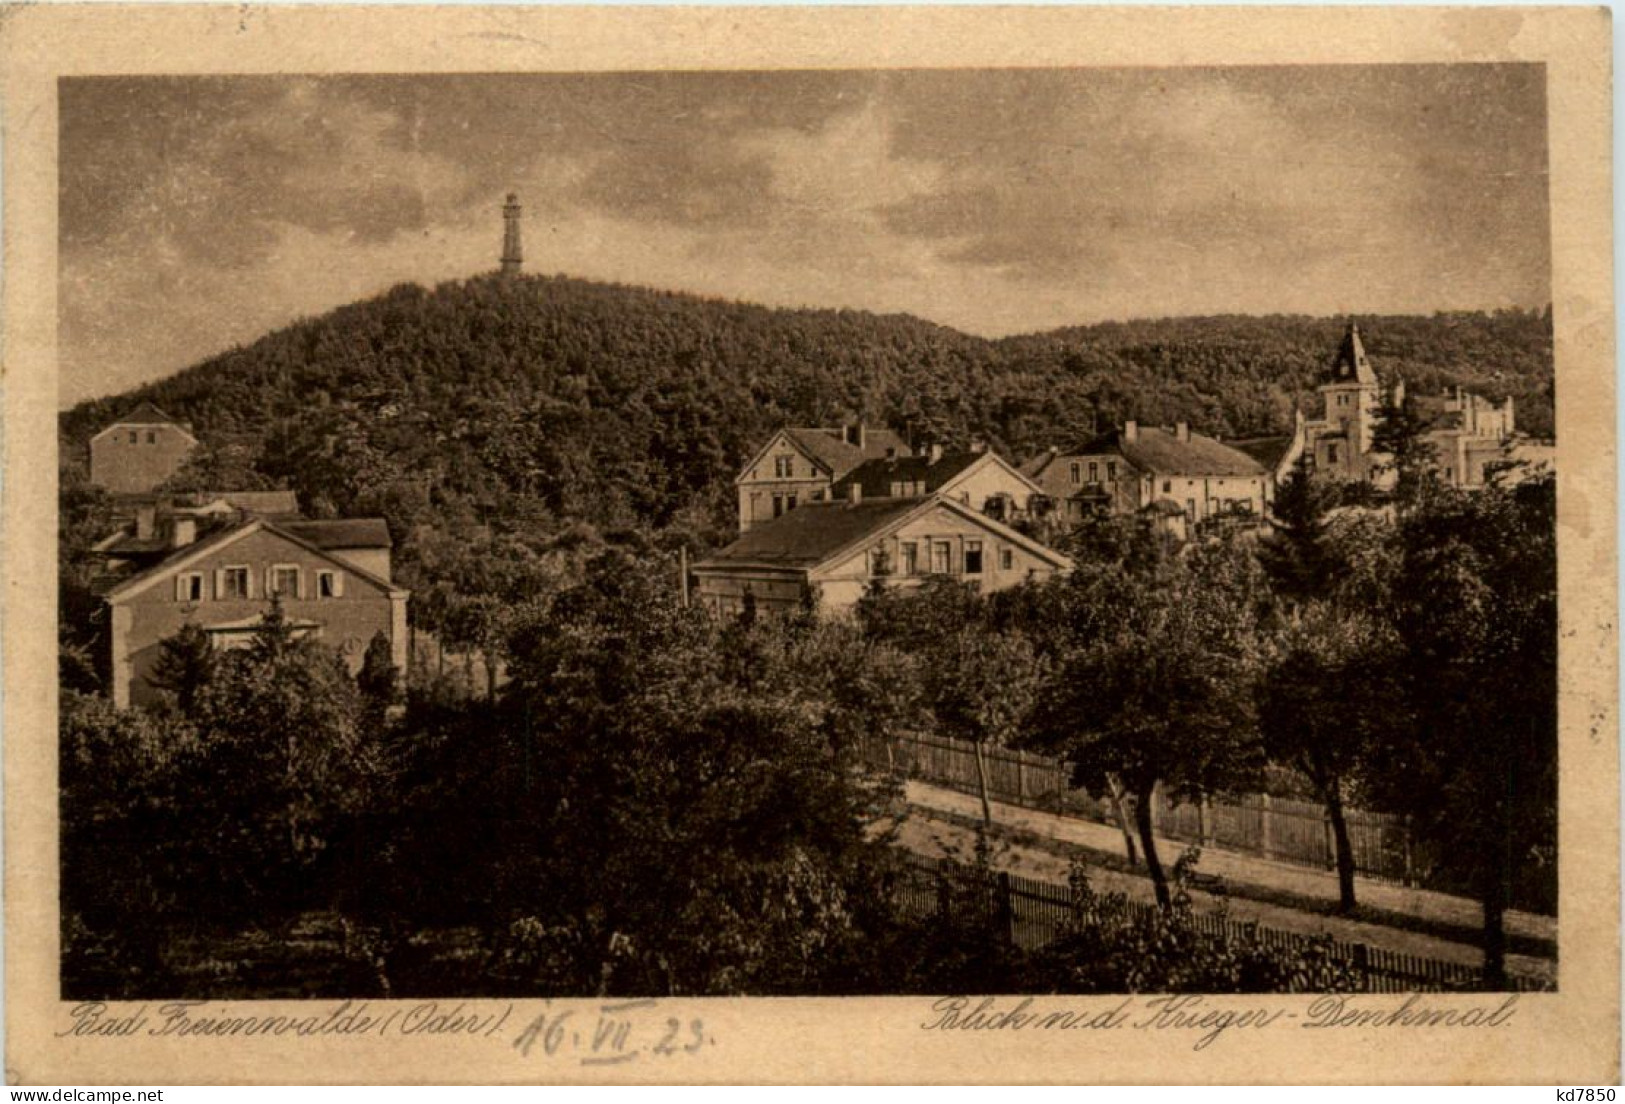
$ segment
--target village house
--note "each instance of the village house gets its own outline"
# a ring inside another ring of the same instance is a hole
[[[851,471],[834,485],[832,497],[837,500],[884,498],[916,498],[937,493],[1007,523],[1029,514],[1034,496],[1043,497],[1043,490],[1011,463],[984,447],[949,452],[934,444],[922,454],[870,460]]]
[[[1168,429],[1139,426],[1135,421],[1126,421],[1121,430],[1109,432],[1071,450],[1053,449],[1024,464],[1023,472],[1043,489],[1061,520],[1071,525],[1094,513],[1126,514],[1150,511],[1160,519],[1179,519],[1171,523],[1182,532],[1216,518],[1262,520],[1275,494],[1271,471],[1250,455],[1210,437],[1193,433],[1183,421]]]
[[[848,611],[874,582],[910,589],[932,575],[954,578],[987,593],[1070,570],[1070,560],[960,500],[939,494],[867,498],[860,493],[844,500],[812,502],[784,515],[755,524],[731,544],[693,567],[698,602],[719,614],[739,614],[751,601],[762,614],[796,610],[815,595],[820,609],[826,612]]]
[[[742,534],[761,522],[772,520],[804,504],[829,500],[835,483],[867,461],[908,457],[913,454],[901,437],[893,431],[856,424],[834,428],[785,427],[774,434],[742,470],[736,481],[739,499],[739,527]]]
[[[141,494],[152,491],[179,471],[199,444],[188,425],[169,416],[150,402],[145,402],[99,432],[90,441],[90,482],[116,495]]]
[[[120,707],[149,702],[156,692],[149,680],[164,641],[189,623],[202,627],[218,649],[249,645],[273,595],[278,597],[293,630],[337,649],[353,674],[359,670],[368,644],[380,632],[390,641],[392,662],[403,671],[407,663],[407,591],[391,583],[390,535],[382,519],[276,520],[250,511],[214,509],[218,497],[202,508],[155,511],[97,547],[108,569],[99,586],[105,608],[113,701]]]

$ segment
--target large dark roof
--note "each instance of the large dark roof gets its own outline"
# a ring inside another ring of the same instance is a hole
[[[869,460],[850,472],[834,486],[832,497],[838,500],[848,498],[851,485],[858,484],[865,498],[890,496],[892,484],[898,482],[924,482],[924,493],[934,493],[949,481],[982,458],[986,453],[966,451],[942,454],[934,461],[928,456],[901,456],[891,459]]]
[[[845,441],[841,428],[787,427],[784,431],[795,443],[831,470],[835,478],[839,478],[867,460],[886,457],[888,448],[900,456],[910,451],[901,437],[891,430],[868,427],[863,430],[864,442],[862,449]]]
[[[270,517],[295,517],[300,513],[296,492],[289,490],[267,491],[203,491],[190,496],[196,506],[206,506],[216,501],[222,501],[238,511]]]
[[[1233,440],[1225,443],[1231,447],[1246,454],[1268,469],[1273,470],[1277,468],[1292,446],[1295,437],[1289,436],[1280,436]]]
[[[322,550],[372,548],[390,548],[392,543],[386,522],[381,519],[339,519],[315,521],[282,521],[275,524],[277,528]]]
[[[172,417],[158,408],[151,401],[144,401],[110,425],[141,425],[168,424],[188,428],[186,424]]]
[[[1261,474],[1263,467],[1254,457],[1209,437],[1193,433],[1183,440],[1174,431],[1140,426],[1131,441],[1120,431],[1105,434],[1077,450],[1076,455],[1095,455],[1115,453],[1124,457],[1138,469],[1149,473],[1185,476],[1248,476]]]
[[[1335,383],[1357,382],[1363,384],[1377,384],[1377,378],[1370,365],[1356,325],[1350,324],[1330,368],[1328,382]]]
[[[926,503],[924,498],[886,498],[855,503],[841,502],[807,504],[753,528],[697,566],[735,564],[759,564],[792,567],[811,567],[821,563],[834,553],[883,528]]]
[[[107,594],[114,590],[122,590],[141,581],[164,574],[178,560],[212,548],[224,542],[237,532],[253,522],[245,521],[225,525],[215,530],[200,534],[196,541],[174,550],[172,554],[152,565],[129,575],[103,577],[99,593]]]

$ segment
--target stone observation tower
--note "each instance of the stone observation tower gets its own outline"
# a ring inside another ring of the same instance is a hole
[[[523,262],[520,223],[522,209],[516,193],[508,193],[503,210],[504,220],[504,238],[500,264],[501,274],[505,277],[514,277],[520,274]]]

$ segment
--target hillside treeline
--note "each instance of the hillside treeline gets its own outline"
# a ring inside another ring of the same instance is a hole
[[[382,514],[396,537],[398,574],[416,592],[415,615],[429,620],[469,592],[511,602],[604,543],[635,547],[715,546],[734,529],[732,477],[753,450],[780,424],[834,424],[858,418],[952,445],[979,437],[1017,457],[1132,418],[1153,424],[1180,420],[1227,438],[1287,431],[1295,399],[1313,400],[1313,386],[1337,347],[1346,319],[1216,317],[1115,323],[989,342],[911,317],[847,311],[784,310],[563,278],[478,278],[429,290],[412,285],[296,323],[138,391],[81,404],[61,416],[65,488],[80,480],[88,436],[143,398],[191,424],[206,445],[176,487],[292,487],[312,515]],[[1510,312],[1360,319],[1373,361],[1423,393],[1459,383],[1494,396],[1515,395],[1521,425],[1539,436],[1552,433],[1550,314]]]

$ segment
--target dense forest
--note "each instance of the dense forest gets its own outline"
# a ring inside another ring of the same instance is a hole
[[[511,602],[572,577],[583,557],[607,544],[645,551],[712,548],[734,530],[731,479],[750,452],[781,424],[833,424],[860,418],[950,445],[978,437],[1019,458],[1131,417],[1151,424],[1183,420],[1226,438],[1286,432],[1297,400],[1313,412],[1313,387],[1340,340],[1345,319],[1217,317],[1116,323],[989,341],[914,318],[847,311],[785,310],[569,279],[481,277],[428,290],[411,284],[287,327],[135,392],[81,404],[60,417],[65,489],[82,481],[86,441],[95,431],[142,398],[191,423],[205,446],[176,488],[292,487],[309,515],[382,515],[392,525],[400,580],[415,590],[414,618],[457,635],[454,610],[470,594]],[[1522,428],[1539,437],[1553,432],[1550,313],[1508,312],[1360,319],[1374,363],[1422,394],[1458,383],[1495,397],[1514,395]]]
[[[674,553],[721,544],[734,531],[732,475],[776,426],[865,419],[952,445],[978,435],[1017,456],[1124,419],[1185,420],[1224,437],[1282,432],[1338,345],[1345,319],[1219,318],[1122,323],[989,342],[908,317],[777,310],[561,279],[478,279],[429,291],[411,285],[288,328],[131,394],[82,405],[62,415],[64,992],[92,997],[436,994],[1327,991],[1353,984],[1327,956],[1201,936],[1191,917],[1181,860],[1164,869],[1147,812],[1158,786],[1181,797],[1261,790],[1269,767],[1289,765],[1310,784],[1336,834],[1341,911],[1359,909],[1344,803],[1409,816],[1442,884],[1483,903],[1486,987],[1506,985],[1507,907],[1556,907],[1555,490],[1550,478],[1467,493],[1436,485],[1416,426],[1396,408],[1382,419],[1398,472],[1388,510],[1344,514],[1334,489],[1299,476],[1283,484],[1268,538],[1216,540],[1185,550],[1131,518],[1095,519],[1067,537],[1075,571],[986,598],[954,583],[895,593],[879,579],[852,620],[713,618],[679,600]],[[456,672],[394,671],[381,638],[357,680],[318,642],[297,640],[274,606],[250,648],[217,655],[195,628],[166,640],[156,707],[117,712],[100,695],[89,545],[109,528],[108,497],[85,484],[85,439],[143,398],[192,423],[204,445],[173,489],[290,487],[308,514],[385,516],[416,624],[507,663],[506,685],[479,695]],[[856,744],[916,730],[1043,752],[1074,764],[1073,784],[1128,800],[1159,911],[1139,921],[1076,879],[1066,933],[1031,957],[989,934],[986,856],[930,892],[929,916],[898,911],[908,871],[877,824],[899,816],[897,780],[853,771]],[[1513,313],[1361,319],[1372,361],[1422,394],[1459,383],[1491,396],[1514,395],[1526,430],[1551,432],[1550,315]],[[279,974],[262,961],[265,946],[309,944],[310,924],[327,925],[324,977],[302,958]]]

